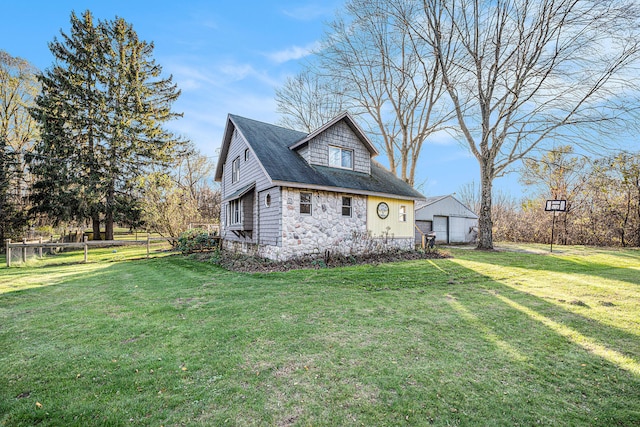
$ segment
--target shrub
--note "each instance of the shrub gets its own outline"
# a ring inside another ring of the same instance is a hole
[[[205,230],[195,228],[182,233],[178,238],[177,249],[184,253],[189,253],[209,251],[217,249],[219,240],[216,236],[211,235]]]

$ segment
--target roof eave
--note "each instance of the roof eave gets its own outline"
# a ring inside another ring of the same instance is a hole
[[[296,182],[282,181],[273,181],[274,185],[282,187],[298,188],[303,189],[310,189],[322,191],[345,193],[390,198],[395,199],[419,201],[420,200],[425,200],[425,198],[406,195],[402,195],[391,193],[378,192],[374,191],[341,187],[328,186]]]
[[[230,114],[228,114],[223,135],[223,139],[221,147],[221,151],[216,168],[214,179],[217,182],[221,182],[223,173],[223,166],[226,160],[233,131],[236,126],[233,122]]]

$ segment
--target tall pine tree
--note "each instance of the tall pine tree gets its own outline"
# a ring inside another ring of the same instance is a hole
[[[114,222],[128,212],[134,212],[135,198],[131,183],[137,176],[146,172],[150,165],[162,164],[171,158],[179,141],[162,127],[165,122],[179,116],[170,109],[180,93],[170,78],[161,78],[161,68],[152,58],[153,44],[139,40],[131,24],[120,18],[95,24],[91,13],[87,10],[80,19],[72,12],[70,35],[62,34],[63,41],[54,40],[49,46],[57,62],[41,76],[43,90],[33,114],[42,125],[42,142],[36,146],[37,155],[33,157],[33,167],[39,178],[36,184],[38,209],[50,211],[58,219],[91,219],[95,238],[99,238],[100,223],[104,220],[106,240],[113,239]],[[46,182],[55,186],[54,191],[45,191]],[[57,168],[50,167],[53,163],[64,165]]]

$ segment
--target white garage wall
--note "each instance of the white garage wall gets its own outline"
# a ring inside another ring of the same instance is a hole
[[[448,218],[444,216],[433,216],[433,230],[436,234],[436,242],[449,243],[447,240],[448,236]]]

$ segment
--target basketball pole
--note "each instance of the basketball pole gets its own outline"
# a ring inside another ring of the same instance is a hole
[[[551,242],[550,251],[552,254],[553,250],[554,232],[555,220],[556,215],[555,212],[555,211],[551,213],[553,213],[552,226]]]

